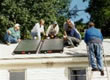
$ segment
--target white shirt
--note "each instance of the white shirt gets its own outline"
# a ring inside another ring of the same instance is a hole
[[[58,23],[54,29],[53,26],[54,25],[50,25],[47,30],[46,35],[48,36],[50,32],[55,32],[55,34],[56,36],[59,32],[59,28]]]
[[[39,33],[44,32],[44,25],[39,26],[41,25],[38,23],[37,22],[31,31],[32,32],[38,32]]]

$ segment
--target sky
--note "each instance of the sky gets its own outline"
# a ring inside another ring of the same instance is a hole
[[[86,10],[84,9],[88,8],[89,4],[89,0],[88,0],[84,2],[82,1],[84,0],[72,0],[72,2],[70,4],[70,10],[75,8],[73,7],[77,5],[77,8],[80,10]],[[87,23],[90,19],[90,17],[89,13],[88,13],[84,11],[79,11],[78,14],[78,16],[74,17],[73,15],[71,19],[75,22],[81,19],[83,19],[83,23]]]

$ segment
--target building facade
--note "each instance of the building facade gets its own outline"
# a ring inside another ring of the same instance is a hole
[[[110,40],[105,40],[104,43],[104,47],[106,51],[105,53],[107,53],[105,58],[107,65],[107,69],[105,65],[104,71],[105,69],[105,74],[104,76],[100,76],[100,72],[99,71],[95,72],[92,72],[88,62],[88,56],[86,51],[86,47],[84,43],[85,42],[81,42],[80,46],[76,47],[77,48],[72,48],[70,49],[64,48],[64,52],[63,53],[45,54],[32,54],[12,55],[12,53],[17,44],[12,45],[8,46],[2,45],[0,47],[2,52],[0,52],[0,80],[109,80],[107,74],[108,74],[110,78],[110,56],[108,55],[109,53],[109,47],[105,48],[106,45],[107,47],[110,43],[109,42]],[[1,49],[5,47],[5,51],[2,50],[4,49]]]

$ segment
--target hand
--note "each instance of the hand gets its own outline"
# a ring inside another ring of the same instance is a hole
[[[8,30],[7,33],[10,34],[11,34],[11,31]]]
[[[64,40],[67,40],[67,36],[63,36]]]
[[[45,32],[43,32],[43,35],[46,36]]]
[[[54,35],[51,35],[51,38],[54,38]]]
[[[63,38],[67,38],[68,37],[64,35]]]
[[[18,42],[22,41],[20,40],[22,39],[18,39]]]

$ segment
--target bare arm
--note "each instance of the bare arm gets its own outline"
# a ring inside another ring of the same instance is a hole
[[[11,31],[9,30],[6,31],[8,32],[6,33],[11,34]]]

